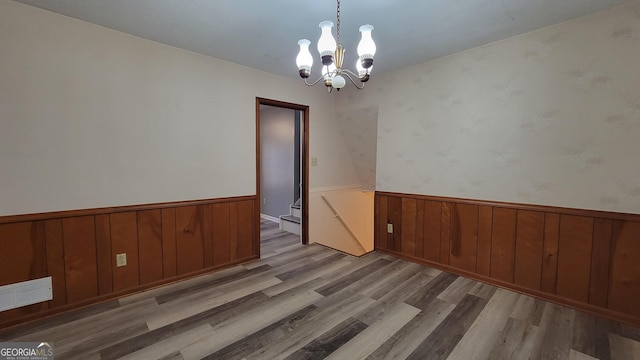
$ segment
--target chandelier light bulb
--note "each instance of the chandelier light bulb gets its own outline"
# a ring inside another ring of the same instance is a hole
[[[331,65],[325,66],[322,67],[322,74],[325,80],[332,78],[335,74],[336,70],[337,69],[335,64],[332,63]]]
[[[320,54],[324,65],[330,65],[333,61],[333,56],[337,46],[336,40],[334,38],[331,31],[333,26],[333,22],[329,21],[324,21],[319,24],[319,26],[321,29],[321,35],[318,41],[317,48]]]
[[[313,58],[309,50],[309,47],[311,43],[308,39],[302,39],[298,41],[298,45],[300,46],[300,50],[298,56],[297,54],[296,63],[298,67],[301,78],[307,78],[310,76],[311,68],[313,64]]]
[[[338,90],[342,88],[346,85],[346,81],[344,77],[340,75],[337,75],[333,77],[332,82],[332,86]]]
[[[372,66],[373,62],[373,58],[375,54],[376,50],[376,46],[371,36],[371,31],[375,28],[371,25],[362,25],[359,29],[362,36],[357,48],[357,52],[364,68],[368,68]]]
[[[356,64],[356,69],[358,73],[358,76],[361,77],[365,76],[367,73],[367,69],[366,69],[363,67],[361,62],[360,59],[357,59]]]

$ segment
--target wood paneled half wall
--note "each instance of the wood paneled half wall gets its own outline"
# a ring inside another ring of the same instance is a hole
[[[259,217],[255,196],[230,198],[48,213],[0,217],[0,286],[50,276],[52,280],[53,300],[11,310],[0,312],[0,328],[124,295],[169,282],[259,258]],[[118,268],[115,255],[125,253],[127,265]]]
[[[640,215],[541,206],[469,200],[418,195],[377,192],[375,199],[375,249],[434,267],[542,298],[635,325],[640,327]]]

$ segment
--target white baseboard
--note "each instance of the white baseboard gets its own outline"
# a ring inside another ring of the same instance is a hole
[[[275,217],[274,217],[264,214],[261,213],[260,216],[263,219],[277,223],[280,223],[280,219]]]

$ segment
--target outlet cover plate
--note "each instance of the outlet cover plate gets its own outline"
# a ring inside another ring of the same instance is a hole
[[[393,234],[393,224],[388,223],[387,226],[387,233],[392,234]]]
[[[116,263],[117,267],[119,267],[126,266],[127,264],[126,253],[116,254]]]

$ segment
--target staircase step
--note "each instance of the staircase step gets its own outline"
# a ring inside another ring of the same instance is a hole
[[[299,206],[297,207],[292,205],[290,209],[290,215],[300,218],[301,218],[302,214],[301,210]]]
[[[291,215],[284,215],[280,217],[280,219],[298,224],[302,223],[301,222],[301,219],[298,217]]]
[[[300,209],[301,207],[299,203],[298,203],[291,205],[291,208]]]

